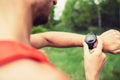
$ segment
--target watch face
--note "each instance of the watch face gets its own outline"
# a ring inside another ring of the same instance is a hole
[[[85,42],[88,44],[89,48],[89,49],[93,49],[94,44],[97,40],[97,38],[95,34],[93,33],[88,33],[85,38]]]

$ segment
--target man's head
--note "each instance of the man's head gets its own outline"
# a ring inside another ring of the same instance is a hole
[[[32,14],[33,21],[33,25],[36,25],[43,24],[47,23],[49,19],[49,15],[52,8],[57,2],[57,0],[9,0],[11,1],[7,0],[0,0],[0,6],[1,4],[0,10],[2,10],[1,13],[2,11],[4,15],[5,14],[7,10],[9,12],[13,12],[16,14],[19,14],[17,13],[19,9],[21,11],[20,14],[23,14],[24,12],[28,12],[28,16],[30,12],[30,14]],[[29,9],[29,11],[26,10]],[[7,3],[7,7],[6,5]],[[3,12],[4,10],[5,12]],[[16,11],[16,13],[15,12]]]
[[[33,8],[33,25],[36,25],[43,24],[47,23],[49,19],[49,15],[51,10],[54,4],[55,5],[57,2],[57,0],[34,0],[34,4],[32,8]]]

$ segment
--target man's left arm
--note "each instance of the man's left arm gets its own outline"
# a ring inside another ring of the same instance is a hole
[[[60,32],[50,31],[52,32],[48,32],[33,34],[31,36],[31,43],[33,47],[37,48],[48,47],[46,46],[53,47],[57,47],[61,48],[66,47],[76,47],[81,46],[79,47],[83,46],[84,35],[80,34],[65,32]]]
[[[40,33],[31,35],[31,45],[36,48],[40,48],[48,46],[53,47],[60,47],[58,48],[65,47],[76,47],[81,46],[79,47],[83,46],[83,42],[85,35],[73,33],[63,32],[56,32],[52,31],[50,32]],[[120,53],[120,32],[116,30],[110,29],[112,30],[109,30],[101,34],[100,36],[103,42],[103,50],[106,52],[113,53],[111,54],[116,54]]]

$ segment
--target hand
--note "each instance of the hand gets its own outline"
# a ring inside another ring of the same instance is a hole
[[[116,30],[110,29],[112,30],[109,30],[100,35],[101,38],[103,42],[103,49],[105,52],[109,52],[113,54],[117,54],[120,53],[120,32]]]
[[[98,76],[100,71],[104,65],[106,61],[106,57],[104,53],[102,53],[102,48],[103,48],[101,39],[99,37],[98,39],[98,43],[96,47],[97,48],[92,49],[94,50],[89,51],[88,46],[84,41],[84,65],[86,77],[87,80],[98,80],[99,77]]]

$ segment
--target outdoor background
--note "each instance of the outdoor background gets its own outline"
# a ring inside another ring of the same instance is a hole
[[[33,27],[32,31],[33,35],[35,33],[51,31],[56,31],[69,32],[81,34],[86,34],[89,32],[93,32],[99,35],[103,32],[110,29],[115,29],[120,30],[120,0],[58,0],[58,5],[55,6],[51,12],[51,18],[48,24],[44,25],[37,26]],[[65,72],[75,80],[85,80],[84,70],[83,61],[83,49],[79,47],[69,48],[52,48],[48,47],[43,49],[46,51],[48,57],[54,65],[58,67],[58,69],[59,69]],[[114,55],[106,53],[107,57],[107,62],[105,66],[101,72],[100,78],[102,79],[100,80],[120,80],[120,55]]]

